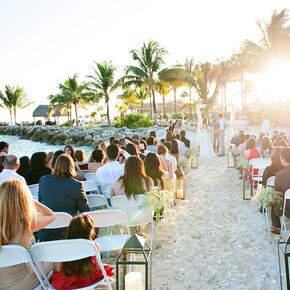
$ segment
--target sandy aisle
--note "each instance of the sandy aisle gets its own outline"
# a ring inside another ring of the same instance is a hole
[[[277,237],[272,236],[266,228],[265,219],[257,210],[257,206],[248,201],[242,201],[242,182],[238,178],[238,172],[234,169],[228,169],[226,157],[216,157],[210,160],[202,160],[199,169],[192,170],[188,173],[187,190],[187,197],[185,201],[178,201],[178,205],[173,210],[169,220],[163,223],[163,233],[157,240],[161,247],[153,252],[153,289],[159,290],[167,289],[171,290],[194,289],[279,289],[278,262],[276,244]]]

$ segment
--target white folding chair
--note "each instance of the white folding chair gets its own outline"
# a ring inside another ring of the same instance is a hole
[[[56,216],[55,220],[54,220],[43,229],[52,229],[65,228],[69,226],[71,219],[72,221],[72,216],[69,214],[65,212],[55,212]]]
[[[87,169],[82,169],[82,172],[84,176],[89,173]]]
[[[36,276],[42,286],[45,290],[45,284],[44,284],[40,273],[37,268],[33,262],[29,253],[25,248],[18,245],[3,245],[5,246],[1,246],[0,255],[0,268],[8,267],[17,265],[22,264],[29,264]],[[34,288],[36,289],[41,289],[40,284],[39,287]]]
[[[32,195],[33,199],[37,200],[38,202],[38,200],[39,184],[32,184],[34,185],[29,185],[28,187]]]
[[[272,187],[273,188],[274,188],[275,176],[272,176],[268,178],[266,184],[266,188]]]
[[[255,190],[254,186],[255,182],[254,181],[258,182],[257,183],[257,188],[262,181],[263,173],[263,172],[266,167],[270,165],[271,161],[271,159],[269,158],[253,158],[255,159],[251,159],[249,163],[249,166],[251,166],[251,171],[253,183],[253,191]],[[255,173],[256,170],[258,170],[258,173]]]
[[[81,288],[77,288],[84,290],[89,289],[93,289],[97,286],[101,285],[106,284],[108,289],[112,289],[110,282],[107,276],[98,251],[94,242],[84,239],[70,239],[68,240],[62,240],[46,242],[42,242],[34,244],[30,249],[30,253],[38,269],[41,274],[43,282],[46,286],[46,289],[54,289],[49,281],[49,276],[45,275],[45,274],[41,266],[41,262],[50,262],[52,263],[73,261],[90,257],[95,256],[98,263],[104,278],[100,281],[89,286]]]
[[[152,248],[154,233],[154,222],[153,218],[154,214],[154,210],[150,206],[146,196],[144,194],[140,194],[135,197],[129,198],[125,195],[120,195],[112,197],[111,204],[112,208],[118,209],[124,211],[128,218],[128,223],[129,227],[144,227],[151,224],[151,246]]]
[[[111,235],[102,236],[95,239],[95,240],[100,246],[101,252],[109,252],[114,251],[121,250],[126,241],[130,236],[129,234],[128,219],[127,215],[123,211],[114,209],[115,210],[109,209],[105,210],[99,210],[91,212],[86,212],[94,219],[95,227],[100,228],[106,228],[119,226],[126,229],[127,234],[114,234],[111,231]]]
[[[97,182],[96,175],[96,173],[87,173],[85,176],[86,181],[90,181]]]
[[[109,207],[107,199],[102,195],[100,194],[89,194],[88,196],[87,194],[88,203],[91,210],[93,210],[98,207],[107,208]]]
[[[96,182],[92,181],[83,181],[84,189],[85,187],[85,192],[91,192],[98,193],[98,187]]]
[[[107,199],[111,199],[111,190],[112,184],[101,184],[101,192]]]
[[[287,229],[286,225],[290,223],[289,217],[288,219],[285,215],[285,211],[287,200],[289,200],[290,198],[290,189],[289,189],[285,192],[284,199],[283,210],[282,214],[281,223],[281,234],[285,233],[287,230]]]

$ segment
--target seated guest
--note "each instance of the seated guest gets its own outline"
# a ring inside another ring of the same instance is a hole
[[[174,138],[171,142],[171,149],[170,154],[175,157],[177,161],[178,161],[180,153],[179,148],[179,144],[177,140],[175,139]]]
[[[132,143],[136,146],[139,157],[142,159],[143,162],[144,160],[146,156],[146,155],[142,153],[140,144],[139,140],[135,139],[132,139]],[[143,146],[142,148],[144,148]]]
[[[185,130],[181,130],[180,134],[181,138],[180,140],[184,143],[187,148],[190,148],[190,140],[186,138],[186,134]]]
[[[20,161],[20,165],[17,171],[18,174],[24,177],[31,169],[31,167],[30,160],[28,156],[23,156],[18,160]]]
[[[167,159],[171,160],[173,164],[173,171],[175,172],[177,169],[177,161],[175,157],[176,156],[171,155],[170,153],[172,149],[172,145],[171,142],[166,141],[164,144],[164,146],[166,146],[168,150]]]
[[[126,153],[127,151],[131,156],[135,156],[139,157],[139,155],[136,145],[132,143],[131,143],[127,144],[127,145],[125,149]]]
[[[248,140],[250,137],[249,133],[248,135],[247,133],[244,138],[244,142],[239,145],[238,150],[240,154],[240,156],[244,156],[244,152],[246,147],[246,144]]]
[[[111,190],[111,197],[118,195],[124,195],[126,194],[128,198],[132,196],[134,197],[138,194],[142,194],[146,192],[150,191],[153,185],[151,178],[146,175],[144,165],[142,161],[139,157],[135,156],[130,156],[127,160],[125,164],[124,171],[124,175],[119,178],[118,181],[113,184]]]
[[[105,152],[104,151],[99,149],[95,149],[92,153],[90,159],[89,158],[88,168],[88,172],[91,173],[96,173],[97,170],[105,164],[106,156]]]
[[[151,152],[147,154],[145,159],[144,161],[145,171],[147,175],[148,176],[153,180],[154,186],[157,186],[161,188],[162,189],[164,189],[164,182],[163,177],[164,173],[161,168],[161,162],[160,158],[156,153],[152,152]]]
[[[1,184],[9,179],[14,179],[19,180],[25,183],[26,184],[25,178],[16,173],[20,165],[19,159],[16,155],[12,155],[12,154],[6,156],[3,164],[4,168],[2,172],[0,174],[0,184]]]
[[[111,138],[110,136],[109,143],[109,144],[113,144],[113,142],[115,139],[116,138],[112,136]]]
[[[75,156],[76,162],[82,171],[83,170],[88,170],[88,162],[85,161],[86,155],[85,156],[85,151],[83,150],[76,150],[75,152]]]
[[[173,139],[173,132],[171,131],[167,131],[166,136],[166,141],[171,142]]]
[[[168,158],[168,151],[167,147],[162,144],[158,146],[158,153],[160,157],[161,161],[161,167],[164,172],[167,172],[168,176],[169,179],[173,179],[175,177],[174,174],[174,169],[173,162],[169,159]]]
[[[32,155],[31,160],[31,169],[24,177],[28,185],[37,184],[39,183],[39,180],[41,176],[47,175],[51,174],[52,170],[48,164],[47,161],[47,154],[44,152],[37,152]]]
[[[261,141],[262,157],[264,158],[268,158],[270,156],[271,148],[271,140],[269,136],[266,135],[262,137]]]
[[[156,138],[152,136],[149,136],[147,140],[147,149],[148,151],[157,153],[156,140]]]
[[[272,146],[274,147],[276,146],[280,147],[284,147],[284,148],[288,147],[288,144],[283,137],[280,137],[276,138],[276,139]]]
[[[260,158],[261,154],[261,153],[259,149],[256,145],[256,142],[254,138],[252,137],[250,137],[246,143],[246,147],[244,153],[244,157],[248,160],[250,160],[256,158]]]
[[[99,147],[95,149],[98,149],[103,150],[105,153],[107,149],[107,143],[106,142],[102,142],[97,146]],[[115,140],[112,140],[112,142],[113,144]]]
[[[27,187],[23,183],[18,180],[10,180],[3,183],[0,187],[0,252],[1,250],[1,246],[8,245],[19,245],[27,249],[34,243],[34,238],[33,233],[36,232],[49,224],[56,218],[55,213],[44,205],[32,199],[31,194]],[[36,276],[28,264],[23,263],[15,266],[5,267],[0,267],[0,289],[33,289],[39,285],[39,282]]]
[[[52,169],[54,168],[57,158],[61,155],[65,153],[65,151],[61,150],[57,150],[54,154],[50,162],[50,165]]]
[[[281,192],[283,196],[283,199],[285,193],[290,187],[290,148],[282,148],[280,157],[282,166],[285,168],[278,172],[277,172],[275,176],[275,181],[274,186],[275,190]],[[280,204],[276,204],[272,207],[271,214],[271,218],[273,227],[271,231],[275,234],[279,234],[281,226],[280,221],[280,217],[282,213],[281,206]],[[286,204],[285,213],[286,217],[290,218],[290,200],[287,200]]]
[[[82,182],[75,179],[76,173],[74,163],[70,155],[66,154],[61,154],[56,161],[53,173],[51,175],[41,176],[39,183],[39,201],[57,212],[66,212],[73,216],[79,212],[88,211],[89,208],[87,199]],[[64,230],[44,230],[39,233],[39,237],[41,241],[56,239],[60,239],[64,237]]]
[[[125,150],[126,147],[128,143],[128,140],[127,140],[123,138],[124,139],[120,139],[119,142],[119,147],[124,150]]]
[[[9,150],[9,144],[7,142],[3,141],[1,141],[0,144],[0,153],[2,153],[3,151],[4,155],[7,155]]]
[[[149,136],[151,136],[155,138],[156,139],[157,138],[156,131],[151,131],[149,134]]]
[[[140,143],[140,150],[143,154],[146,149],[147,151],[147,144],[146,140],[141,140]]]
[[[269,177],[275,176],[277,172],[278,172],[283,169],[280,158],[281,148],[277,147],[273,149],[271,156],[271,164],[265,168],[264,173],[263,171],[262,186],[265,187],[266,185],[266,183]]]
[[[73,160],[74,162],[75,160],[75,152],[74,148],[70,145],[66,145],[64,149],[65,153],[71,156]]]
[[[108,162],[97,170],[96,175],[97,183],[100,184],[112,184],[119,179],[119,177],[123,175],[124,173],[124,165],[119,163],[117,160],[118,160],[120,153],[120,151],[119,146],[113,144],[108,146],[107,151]]]
[[[95,256],[91,256],[80,260],[72,261],[68,262],[56,263],[56,272],[53,273],[50,278],[50,282],[54,289],[77,289],[89,286],[103,279],[103,276]],[[95,234],[95,227],[93,218],[88,214],[80,214],[72,219],[69,225],[68,230],[66,235],[66,239],[86,239],[94,242]],[[107,275],[112,276],[114,275],[112,266],[105,265],[104,267]],[[95,246],[98,252],[100,251],[99,245],[95,242]]]
[[[186,152],[186,148],[185,144],[181,141],[181,137],[180,134],[176,134],[178,135],[175,135],[174,140],[175,138],[178,142],[179,152],[182,156],[185,156]]]

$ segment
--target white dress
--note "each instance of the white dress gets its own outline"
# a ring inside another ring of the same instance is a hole
[[[215,156],[215,152],[214,152],[212,144],[210,135],[210,131],[208,129],[204,128],[201,129],[201,134],[200,151],[200,157],[205,158],[211,158]]]

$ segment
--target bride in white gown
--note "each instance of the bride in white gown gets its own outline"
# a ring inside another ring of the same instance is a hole
[[[215,155],[212,144],[210,134],[211,133],[208,128],[208,120],[205,116],[203,119],[201,131],[200,150],[200,157],[207,158],[211,158],[215,156]]]

